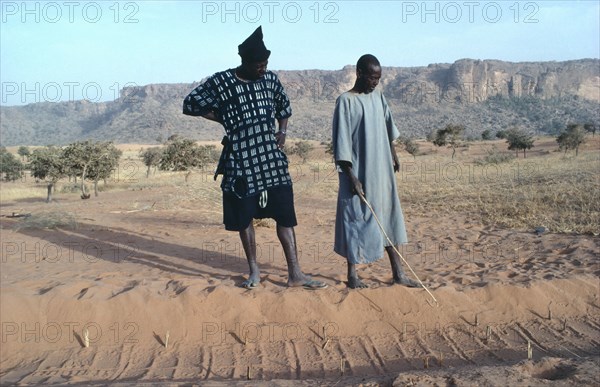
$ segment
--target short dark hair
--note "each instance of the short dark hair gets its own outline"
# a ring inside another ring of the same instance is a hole
[[[361,56],[357,62],[356,66],[358,71],[359,70],[362,72],[367,72],[371,66],[380,66],[380,63],[378,59],[373,55],[369,54],[364,54],[366,55]]]

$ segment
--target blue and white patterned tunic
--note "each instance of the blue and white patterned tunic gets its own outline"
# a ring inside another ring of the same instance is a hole
[[[291,185],[292,181],[288,171],[288,163],[286,155],[278,148],[275,136],[275,119],[282,119],[291,116],[292,112],[289,100],[276,75],[268,70],[260,79],[253,81],[244,81],[235,76],[235,68],[214,74],[194,90],[184,99],[183,114],[202,117],[212,111],[226,129],[228,141],[221,158],[224,163],[224,175],[221,187],[223,191],[233,193],[240,197],[247,197],[257,195],[261,192],[270,188],[283,185]]]

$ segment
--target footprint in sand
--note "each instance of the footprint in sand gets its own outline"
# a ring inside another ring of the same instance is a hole
[[[140,281],[138,281],[134,280],[129,282],[126,287],[125,287],[116,293],[115,293],[109,298],[113,298],[115,297],[131,290],[140,284]]]
[[[532,270],[531,269],[535,266],[531,263],[527,263],[522,266],[522,270],[523,269],[526,271]]]
[[[535,364],[530,372],[532,375],[539,379],[545,380],[558,381],[567,379],[577,372],[577,366],[569,361],[553,358],[543,360],[537,364]]]
[[[61,285],[60,283],[54,282],[56,283],[51,283],[51,284],[38,290],[38,295],[42,295],[45,294],[50,291],[56,287]]]
[[[468,285],[472,283],[472,280],[469,279],[465,277],[450,276],[448,278],[452,283],[460,285]]]
[[[87,292],[88,292],[89,288],[85,288],[81,290],[78,295],[77,298],[79,300],[83,297],[84,297]]]
[[[172,297],[172,298],[177,296],[187,289],[187,286],[184,286],[180,281],[174,280],[170,280],[167,284],[164,291],[160,292],[159,293],[159,294],[167,296]]]

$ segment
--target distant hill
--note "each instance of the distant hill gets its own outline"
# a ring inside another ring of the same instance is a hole
[[[468,136],[478,136],[485,128],[494,131],[518,126],[538,132],[555,133],[570,123],[600,122],[600,59],[585,59],[561,62],[533,62],[515,63],[492,60],[463,59],[451,64],[432,64],[425,67],[384,67],[381,86],[392,108],[397,125],[404,134],[423,137],[429,132],[453,123],[466,125]],[[94,103],[85,100],[57,103],[43,102],[22,106],[0,107],[0,142],[4,146],[62,144],[84,139],[110,140],[120,143],[156,143],[158,138],[167,139],[172,133],[200,140],[218,140],[224,132],[219,125],[200,118],[184,116],[181,112],[183,99],[198,83],[191,84],[153,84],[123,89],[117,101]],[[294,112],[288,130],[290,137],[328,141],[330,137],[331,116],[337,96],[352,87],[355,76],[355,66],[347,66],[340,70],[330,71],[320,70],[276,71],[290,96]]]

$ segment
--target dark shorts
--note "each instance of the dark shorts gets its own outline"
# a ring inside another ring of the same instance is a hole
[[[240,231],[246,229],[250,224],[253,219],[271,218],[275,220],[278,225],[285,227],[293,227],[297,225],[297,221],[294,207],[293,192],[292,185],[288,186],[279,186],[267,190],[267,203],[264,209],[260,207],[259,202],[261,195],[254,196],[246,198],[238,198],[235,194],[223,192],[223,220],[226,230],[233,231]]]

